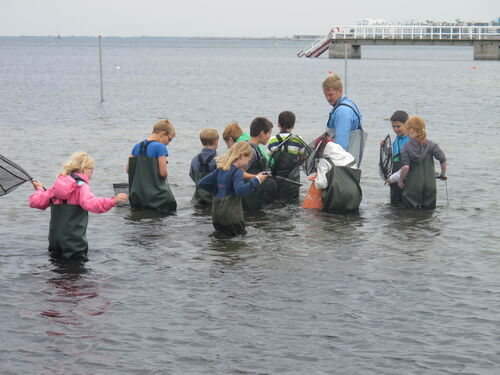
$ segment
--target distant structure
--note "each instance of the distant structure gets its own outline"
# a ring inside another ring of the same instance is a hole
[[[330,58],[345,58],[361,58],[361,45],[469,45],[474,47],[474,60],[500,60],[500,18],[490,22],[466,22],[459,20],[452,22],[440,22],[428,21],[422,22],[413,20],[393,22],[384,20],[362,19],[353,26],[339,26],[331,28],[329,32],[318,38],[309,46],[298,53],[298,57],[318,57],[328,49]],[[298,40],[302,38],[293,36]]]

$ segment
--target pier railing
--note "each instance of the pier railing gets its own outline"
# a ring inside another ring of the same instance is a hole
[[[298,57],[317,57],[327,50],[330,44],[342,40],[349,41],[358,40],[389,42],[391,40],[411,43],[413,41],[425,41],[431,43],[439,41],[445,42],[466,41],[474,42],[481,41],[500,41],[500,26],[466,26],[444,25],[355,25],[351,26],[339,26],[331,29],[325,34],[316,40],[309,46],[298,53]]]
[[[481,40],[500,39],[500,26],[465,26],[443,25],[436,26],[432,25],[358,25],[354,26],[343,26],[337,27],[338,31],[332,33],[331,40],[340,39],[414,39],[437,40]]]

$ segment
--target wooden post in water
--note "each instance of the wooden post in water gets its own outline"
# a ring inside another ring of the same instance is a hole
[[[99,53],[99,57],[100,73],[100,84],[101,102],[105,101],[104,100],[103,89],[103,79],[102,60],[101,41],[101,35],[98,36]]]
[[[347,78],[348,60],[348,43],[346,42],[344,42],[345,48],[345,59],[344,78],[344,94],[347,95]]]

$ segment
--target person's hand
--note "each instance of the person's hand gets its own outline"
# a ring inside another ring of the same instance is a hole
[[[405,186],[403,182],[401,181],[399,181],[398,184],[399,188],[404,189],[404,185]]]
[[[114,201],[116,205],[117,203],[121,202],[125,202],[126,201],[128,197],[127,194],[123,193],[119,193],[118,195],[114,197]]]
[[[383,146],[385,142],[386,141],[382,140],[380,142],[380,146]]]
[[[260,183],[262,183],[268,176],[268,172],[262,172],[258,173],[255,177],[257,177],[258,178]]]
[[[35,189],[35,190],[39,188],[43,188],[43,185],[41,181],[33,180],[32,179],[32,184]]]
[[[391,182],[389,178],[385,180],[384,185],[388,185],[392,183]]]
[[[448,178],[446,174],[442,174],[441,172],[437,178],[441,180],[447,180]]]

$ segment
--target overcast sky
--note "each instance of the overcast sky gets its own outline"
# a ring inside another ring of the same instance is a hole
[[[427,20],[444,21],[465,20],[490,21],[500,16],[500,0],[420,0],[416,1],[396,0],[230,0],[0,0],[0,35],[90,35],[117,36],[177,36],[246,37],[291,36],[297,34],[325,34],[331,26],[355,24],[357,20],[364,18],[395,20]]]

